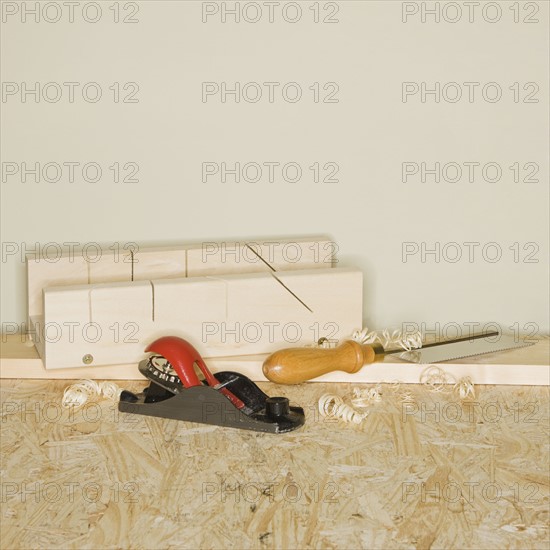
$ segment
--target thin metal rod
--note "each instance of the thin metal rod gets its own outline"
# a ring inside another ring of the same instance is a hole
[[[468,341],[500,335],[500,331],[492,331],[483,333],[473,334],[469,336],[459,338],[437,342],[422,345],[422,348],[418,348],[419,350],[422,349],[453,343]],[[402,348],[396,349],[386,350],[379,355],[385,355],[405,352],[406,350]]]

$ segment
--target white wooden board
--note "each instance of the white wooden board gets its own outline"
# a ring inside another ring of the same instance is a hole
[[[78,285],[111,282],[127,282],[141,280],[236,273],[270,272],[270,267],[257,256],[261,255],[275,271],[335,267],[337,245],[325,236],[303,238],[271,240],[208,242],[172,246],[139,248],[134,244],[130,246],[98,249],[95,245],[84,250],[50,259],[42,256],[27,259],[28,294],[28,313],[30,318],[44,313],[42,289],[54,286]]]
[[[457,379],[469,375],[475,384],[530,385],[550,385],[550,339],[544,336],[533,346],[468,358],[457,361],[442,363],[439,366]],[[43,379],[79,379],[144,380],[137,367],[137,362],[115,365],[46,370],[32,342],[26,342],[24,335],[9,335],[2,338],[0,362],[0,378]],[[384,362],[366,366],[354,375],[341,372],[334,372],[314,380],[312,382],[348,383],[355,384],[393,382],[397,380],[406,384],[419,383],[421,373],[425,367],[393,360],[389,356]],[[223,358],[211,358],[206,361],[212,373],[227,370],[240,372],[255,381],[265,381],[261,368],[266,355]],[[142,353],[140,359],[144,358],[148,354]]]
[[[362,325],[362,272],[352,268],[323,269],[216,276],[55,287],[44,289],[45,317],[32,317],[37,338],[43,340],[39,345],[47,369],[86,366],[85,356],[93,356],[92,365],[117,364],[138,361],[147,345],[159,337],[167,335],[181,336],[200,349],[205,357],[228,356],[271,352],[283,346],[311,344],[323,336],[330,338],[344,338]]]
[[[320,237],[316,238],[266,241],[260,240],[243,243],[237,242],[205,243],[200,247],[195,247],[187,249],[187,262],[188,276],[201,276],[221,274],[264,272],[270,271],[270,266],[277,271],[334,267],[337,262],[336,256],[337,244],[326,238]]]

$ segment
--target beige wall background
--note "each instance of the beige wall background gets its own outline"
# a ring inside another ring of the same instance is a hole
[[[504,330],[548,331],[549,140],[548,78],[549,2],[408,2],[390,1],[290,2],[110,1],[98,2],[2,2],[1,72],[2,236],[2,322],[23,322],[26,314],[25,267],[21,253],[52,243],[74,242],[77,250],[92,242],[123,247],[129,241],[141,245],[328,234],[338,242],[340,264],[361,266],[365,276],[365,321],[372,328],[425,322],[425,329],[496,321]],[[253,164],[238,183],[230,173],[222,182],[221,163],[231,168],[237,163],[275,163],[272,182],[266,165],[258,182]],[[208,90],[240,84],[241,95],[203,94],[204,82],[212,83]],[[220,172],[203,178],[203,162],[219,168]],[[429,172],[440,162],[439,181]],[[320,163],[320,181],[315,181],[314,163]],[[39,163],[41,173],[22,175]],[[439,246],[439,255],[421,253]],[[74,182],[66,163],[74,163]],[[237,6],[240,22],[229,12]],[[303,96],[293,102],[298,85]]]

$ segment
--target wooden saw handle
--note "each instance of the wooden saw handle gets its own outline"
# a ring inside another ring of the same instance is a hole
[[[295,348],[285,349],[275,352],[266,359],[263,365],[263,373],[270,381],[281,384],[298,384],[336,370],[352,373],[356,373],[365,365],[371,363],[375,360],[376,351],[374,347],[369,345],[363,345],[351,340],[347,340],[337,347],[332,349],[322,348]]]

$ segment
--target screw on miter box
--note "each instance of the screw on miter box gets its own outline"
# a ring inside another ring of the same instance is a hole
[[[269,397],[253,382],[247,377],[236,372],[226,371],[212,374],[196,349],[184,339],[172,336],[167,336],[157,340],[147,347],[145,351],[154,353],[149,358],[140,362],[139,371],[151,381],[150,385],[141,393],[137,395],[125,389],[120,396],[119,410],[123,412],[175,419],[271,433],[282,433],[294,430],[305,423],[304,410],[300,407],[290,406],[288,398],[282,397]],[[201,380],[195,370],[195,363],[205,379]]]

